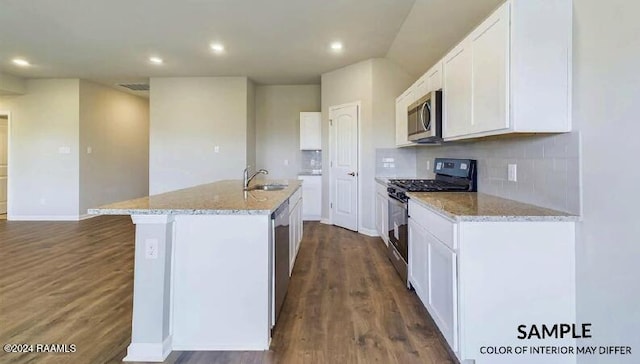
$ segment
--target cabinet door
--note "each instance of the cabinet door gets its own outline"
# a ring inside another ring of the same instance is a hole
[[[409,89],[401,96],[396,100],[396,146],[406,146],[415,144],[408,140],[408,122],[407,111],[408,107],[411,103],[415,102],[415,90]]]
[[[298,224],[297,231],[298,235],[296,241],[296,256],[298,252],[303,238],[303,216],[304,202],[304,198],[300,200],[298,209],[297,210],[297,226]]]
[[[470,34],[470,44],[472,56],[472,112],[473,132],[480,133],[509,128],[509,40],[509,5],[508,1]]]
[[[382,217],[383,219],[381,207],[383,198],[380,194],[376,193],[376,200],[375,204],[376,208],[375,211],[375,216],[376,230],[381,237],[382,237],[383,234],[382,229],[383,229],[382,224]]]
[[[320,220],[321,214],[322,195],[321,176],[299,176],[298,179],[303,181],[302,190],[302,198],[304,202],[302,206],[302,210],[303,220],[307,220],[316,221]]]
[[[471,105],[471,91],[472,87],[471,76],[471,52],[468,43],[468,39],[466,39],[445,56],[443,66],[443,87],[445,94],[443,97],[444,108],[443,121],[443,138],[449,138],[464,135],[473,132]]]
[[[425,237],[428,241],[428,256],[429,298],[427,308],[442,333],[454,352],[458,352],[457,313],[457,254],[430,234]]]
[[[322,150],[321,141],[321,112],[300,112],[300,150]]]
[[[427,75],[425,74],[414,84],[413,88],[415,91],[415,101],[424,96],[430,91],[428,88],[428,84]]]
[[[427,72],[426,77],[427,83],[426,81],[427,92],[435,91],[441,89],[442,89],[442,62],[439,62],[435,65]]]
[[[409,218],[408,225],[409,252],[408,257],[408,265],[409,279],[415,289],[416,293],[426,307],[428,305],[429,289],[428,264],[429,266],[428,251],[428,234],[425,229],[418,224],[411,218]]]

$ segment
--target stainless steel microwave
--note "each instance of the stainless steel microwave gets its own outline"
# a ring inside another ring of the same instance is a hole
[[[436,143],[442,141],[442,91],[438,90],[429,93],[412,104],[408,108],[408,140],[419,143]]]

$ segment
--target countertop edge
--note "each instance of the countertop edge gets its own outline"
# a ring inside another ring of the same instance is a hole
[[[581,217],[576,215],[528,215],[524,216],[504,215],[482,215],[478,216],[464,215],[456,215],[435,206],[422,200],[410,192],[406,194],[410,199],[416,203],[453,222],[576,222],[580,221]]]
[[[302,188],[302,183],[299,183],[296,187],[292,189],[290,194],[276,203],[272,209],[178,209],[165,209],[161,208],[155,209],[142,209],[134,208],[130,209],[108,208],[92,208],[87,210],[88,215],[118,215],[122,216],[133,215],[212,215],[269,215],[276,211],[284,202],[289,200],[296,192]]]

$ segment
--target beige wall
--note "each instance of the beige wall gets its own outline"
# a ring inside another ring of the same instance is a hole
[[[0,72],[0,95],[20,94],[24,94],[26,91],[26,81],[19,77],[10,75]]]
[[[86,214],[87,209],[109,203],[148,195],[149,137],[149,100],[86,81],[80,80],[80,214]],[[91,154],[88,153],[87,148],[91,148]]]
[[[270,171],[269,177],[278,178],[295,178],[300,170],[299,129],[300,131],[299,113],[305,111],[320,111],[320,85],[276,85],[274,86],[257,86],[256,91],[257,145],[257,168],[264,168]],[[284,166],[284,160],[288,160],[290,165]]]
[[[640,73],[636,70],[640,59],[640,23],[636,17],[640,12],[640,2],[621,0],[603,2],[594,0],[574,1],[574,22],[573,115],[574,127],[580,130],[581,140],[583,221],[578,224],[577,279],[577,321],[593,323],[593,336],[588,345],[620,345],[631,346],[633,355],[615,356],[579,356],[579,363],[640,363],[640,308],[640,292],[638,280],[640,276],[640,225],[638,221],[637,194],[634,182],[640,180],[640,171],[637,167],[640,149],[635,139],[639,132],[637,97],[640,93]],[[625,178],[610,178],[615,174],[623,173]]]
[[[11,112],[9,183],[9,218],[31,218],[48,217],[58,219],[76,219],[79,211],[79,79],[27,80],[25,95],[0,97],[0,110],[7,110]],[[58,153],[61,147],[69,148],[69,154]]]
[[[150,193],[155,194],[225,179],[240,179],[247,162],[247,132],[248,81],[246,77],[178,77],[176,78],[151,78],[150,83]],[[214,146],[219,146],[219,152],[215,153]]]
[[[246,152],[247,159],[245,164],[252,167],[249,169],[256,169],[256,105],[256,87],[252,81],[247,79],[247,129]]]
[[[375,196],[375,148],[394,145],[395,137],[395,98],[411,84],[411,78],[407,73],[394,63],[386,59],[370,59],[322,75],[321,80],[322,90],[323,136],[323,196],[328,196],[323,200],[322,215],[325,220],[329,217],[329,178],[328,174],[329,166],[329,138],[329,128],[328,119],[330,106],[359,101],[361,103],[360,138],[359,153],[361,198],[359,202],[359,230],[374,233],[375,229],[375,200],[367,197]]]

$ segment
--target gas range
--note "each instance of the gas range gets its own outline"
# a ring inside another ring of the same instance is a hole
[[[408,198],[405,192],[473,192],[477,191],[477,180],[476,161],[468,159],[454,159],[436,158],[434,163],[435,179],[393,179],[388,182],[387,189],[389,196],[402,202],[407,202]]]
[[[388,234],[389,238],[388,253],[389,258],[403,280],[409,286],[407,270],[408,254],[408,198],[406,193],[411,192],[477,192],[477,174],[476,161],[468,159],[456,159],[436,158],[434,165],[435,179],[402,179],[390,180],[387,185],[387,190],[389,195],[388,204]]]

